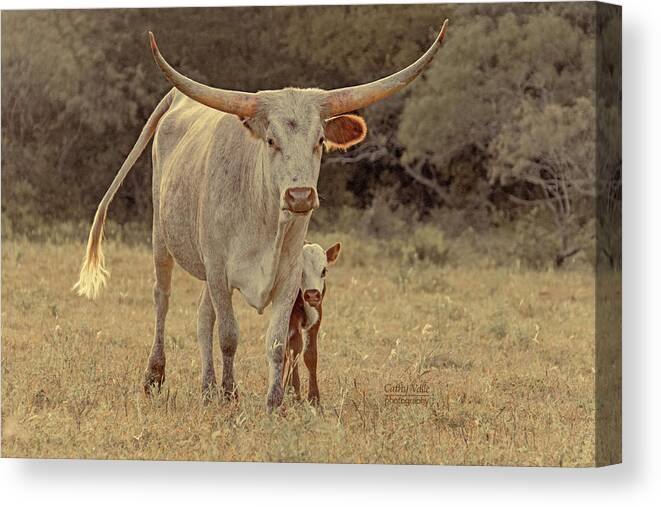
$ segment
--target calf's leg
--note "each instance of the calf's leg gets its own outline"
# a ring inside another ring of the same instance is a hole
[[[307,331],[308,335],[307,345],[304,351],[304,361],[309,373],[308,401],[314,405],[318,405],[320,399],[317,378],[317,338],[322,316],[322,310],[320,306],[319,311],[319,317],[316,323]]]
[[[301,333],[299,327],[290,327],[290,333],[288,341],[287,353],[285,361],[284,375],[288,386],[289,382],[293,386],[296,400],[300,400],[300,380],[298,368],[298,364],[303,345]]]

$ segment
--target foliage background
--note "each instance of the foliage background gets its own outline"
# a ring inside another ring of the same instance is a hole
[[[312,227],[322,231],[357,229],[362,235],[398,240],[414,249],[403,254],[440,263],[480,260],[489,265],[517,264],[535,268],[592,263],[602,257],[613,264],[614,252],[595,255],[595,3],[512,4],[156,9],[4,12],[2,16],[2,235],[37,236],[51,224],[69,222],[80,239],[100,200],[149,115],[169,87],[151,59],[145,32],[153,30],[167,59],[187,75],[216,86],[252,91],[290,86],[340,87],[376,79],[406,66],[427,48],[445,17],[452,19],[445,45],[428,71],[403,93],[363,111],[370,129],[367,141],[345,154],[328,154],[318,183],[323,206],[315,215]],[[130,174],[111,207],[111,222],[140,230],[151,224],[150,155],[145,154]],[[614,76],[620,72],[617,53],[610,68]],[[422,225],[426,234],[410,234]]]

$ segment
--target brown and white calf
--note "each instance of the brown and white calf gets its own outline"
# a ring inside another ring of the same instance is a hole
[[[308,401],[315,405],[319,403],[319,391],[317,381],[317,339],[322,317],[322,305],[326,290],[325,280],[327,268],[335,264],[340,254],[341,244],[337,243],[325,251],[319,244],[305,244],[303,248],[303,266],[301,284],[290,317],[286,360],[286,366],[283,370],[283,382],[286,387],[289,383],[293,386],[296,399],[300,399],[300,379],[298,371],[298,364],[302,351],[304,361],[309,373]]]

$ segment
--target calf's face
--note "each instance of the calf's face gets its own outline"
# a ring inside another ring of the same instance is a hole
[[[303,248],[303,266],[301,286],[301,290],[304,302],[313,307],[317,307],[321,304],[325,286],[325,279],[328,267],[332,266],[337,260],[339,256],[342,245],[338,242],[326,250],[317,244],[306,244]]]

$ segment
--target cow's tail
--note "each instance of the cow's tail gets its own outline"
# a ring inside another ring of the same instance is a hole
[[[147,121],[138,139],[106,192],[97,209],[89,235],[86,252],[83,261],[78,282],[74,285],[73,289],[79,295],[94,299],[105,285],[109,274],[105,267],[104,257],[101,246],[103,238],[103,231],[108,207],[117,191],[134,164],[140,156],[154,134],[161,118],[168,110],[172,102],[174,94],[174,88],[160,102]]]

